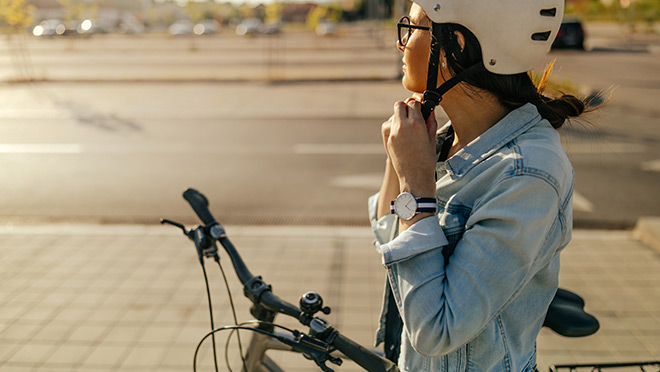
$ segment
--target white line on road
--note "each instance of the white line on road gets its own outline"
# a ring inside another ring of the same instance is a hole
[[[573,196],[573,207],[574,211],[577,211],[586,212],[590,213],[594,211],[594,207],[592,203],[582,195],[577,192],[574,191]]]
[[[649,161],[641,163],[641,169],[645,171],[651,171],[660,172],[660,159],[657,160]]]
[[[0,153],[5,154],[78,154],[83,152],[82,146],[79,144],[0,144]]]
[[[375,192],[380,188],[382,181],[383,177],[383,173],[377,173],[375,174],[367,174],[349,175],[336,177],[331,180],[331,185],[333,186],[347,188],[353,188],[371,190]]]
[[[335,155],[339,154],[362,155],[384,155],[385,151],[382,145],[378,144],[296,144],[294,147],[294,153],[299,154],[314,154]]]
[[[584,154],[599,155],[621,154],[630,153],[642,153],[646,151],[644,145],[637,144],[615,143],[601,143],[595,142],[593,143],[565,143],[564,146],[566,153],[570,155]]]

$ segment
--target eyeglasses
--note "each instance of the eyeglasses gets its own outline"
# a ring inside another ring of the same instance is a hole
[[[424,26],[412,25],[409,16],[404,16],[397,22],[398,34],[398,40],[401,46],[406,46],[407,42],[412,34],[413,29],[425,30],[426,32],[432,28]]]

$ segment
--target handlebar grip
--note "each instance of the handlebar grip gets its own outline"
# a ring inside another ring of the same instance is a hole
[[[337,332],[332,344],[334,347],[366,370],[372,372],[398,372],[399,368],[392,362],[376,354]]]
[[[184,199],[189,203],[197,215],[206,226],[217,224],[217,222],[209,210],[209,203],[206,197],[202,193],[192,188],[188,188],[183,194]]]

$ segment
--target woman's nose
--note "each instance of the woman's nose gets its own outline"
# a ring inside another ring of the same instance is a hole
[[[404,52],[405,48],[405,46],[401,44],[401,43],[398,39],[396,42],[396,46],[399,51]]]

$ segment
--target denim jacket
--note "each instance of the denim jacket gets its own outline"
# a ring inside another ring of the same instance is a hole
[[[436,190],[438,216],[424,218],[396,237],[398,222],[393,214],[376,220],[377,194],[369,198],[369,211],[377,247],[388,273],[381,325],[377,335],[377,343],[381,343],[385,335],[384,328],[390,289],[403,323],[398,367],[403,371],[533,371],[536,367],[536,338],[542,326],[547,309],[557,289],[559,268],[559,252],[570,242],[572,227],[572,194],[574,181],[573,170],[562,148],[557,131],[541,117],[533,104],[526,104],[512,112],[445,162],[439,162]],[[448,131],[449,123],[439,131]]]

